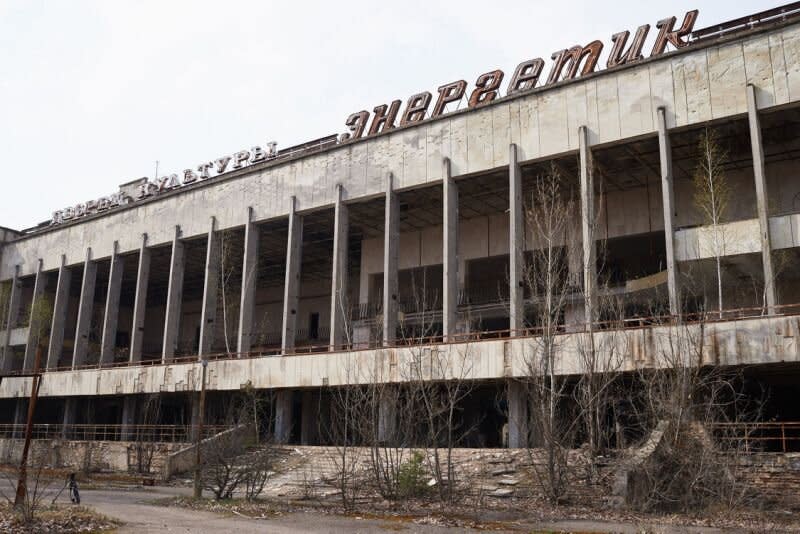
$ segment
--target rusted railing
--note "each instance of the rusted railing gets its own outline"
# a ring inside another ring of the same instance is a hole
[[[76,441],[132,441],[155,442],[193,442],[193,425],[130,425],[108,424],[34,424],[32,438],[37,439],[66,439]],[[26,425],[22,424],[0,424],[0,437],[6,438],[23,437]],[[212,436],[230,428],[224,425],[203,425],[203,439]]]
[[[742,31],[752,29],[761,25],[789,19],[800,15],[800,2],[794,2],[789,4],[749,15],[704,28],[693,31],[690,36],[692,41],[697,41],[718,38]]]
[[[286,351],[277,346],[257,347],[248,352],[224,352],[205,355],[203,358],[209,361],[247,359],[266,357],[300,355],[327,352],[343,352],[384,348],[400,348],[409,346],[440,345],[472,342],[502,338],[534,338],[543,334],[543,328],[529,327],[520,329],[501,329],[456,333],[446,337],[440,334],[399,336],[394,343],[384,346],[379,340],[333,345],[323,340],[304,344],[300,343]],[[730,309],[719,312],[708,312],[686,313],[680,316],[658,315],[634,317],[594,322],[592,326],[594,331],[611,330],[632,330],[679,324],[687,325],[701,323],[710,324],[735,320],[800,315],[800,304],[775,305],[775,315],[767,315],[767,309],[763,306]],[[75,370],[108,369],[118,368],[191,363],[201,361],[198,355],[176,356],[167,360],[155,359],[145,359],[133,362],[127,361],[87,364],[74,367],[68,366],[47,369],[43,372],[55,372]],[[562,323],[556,326],[556,333],[563,334],[587,332],[589,324],[566,324]],[[5,376],[24,374],[23,370],[13,370]]]
[[[712,434],[721,444],[731,446],[746,452],[800,452],[800,422],[749,422],[747,423],[713,423],[706,425]]]

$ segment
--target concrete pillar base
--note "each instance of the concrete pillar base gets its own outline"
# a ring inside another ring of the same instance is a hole
[[[378,440],[383,444],[390,445],[395,445],[398,440],[397,431],[397,427],[396,396],[390,391],[386,391],[382,393],[380,400],[378,418]]]
[[[123,401],[123,408],[121,420],[121,440],[126,441],[131,441],[133,438],[133,427],[135,423],[137,400],[136,396],[126,396]]]
[[[274,441],[279,444],[285,444],[289,442],[291,438],[293,425],[293,407],[294,391],[290,390],[283,390],[276,393],[275,398],[275,420]]]
[[[511,380],[507,385],[508,421],[507,425],[508,429],[507,446],[510,448],[525,448],[529,446],[529,417],[527,395],[524,384]]]
[[[302,397],[301,432],[301,445],[315,445],[319,444],[319,421],[318,417],[319,407],[319,397],[318,392],[309,390],[303,392]]]

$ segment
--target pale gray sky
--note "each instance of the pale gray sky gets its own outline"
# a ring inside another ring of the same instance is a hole
[[[52,211],[116,191],[119,184],[144,176],[153,177],[155,161],[160,160],[160,174],[180,171],[206,161],[275,139],[280,148],[345,130],[344,122],[349,113],[401,98],[463,78],[472,86],[478,74],[500,67],[509,77],[518,62],[540,56],[548,62],[553,51],[600,38],[609,50],[611,34],[675,15],[679,24],[686,10],[699,8],[698,28],[777,6],[778,1],[682,0],[658,2],[604,0],[461,2],[401,1],[270,2],[264,1],[88,1],[0,0],[0,226],[21,229],[49,219]]]

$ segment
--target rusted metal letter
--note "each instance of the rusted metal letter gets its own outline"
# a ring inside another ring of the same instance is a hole
[[[682,37],[688,36],[691,32],[696,21],[699,11],[693,10],[686,13],[681,26],[678,30],[672,30],[676,21],[676,17],[670,17],[659,21],[655,26],[660,30],[652,50],[651,56],[659,55],[665,51],[667,42],[671,44],[677,49],[689,45],[688,41],[682,40]]]
[[[401,104],[401,100],[394,100],[389,106],[385,105],[380,105],[374,108],[374,113],[368,135],[372,135],[395,128],[395,122]]]
[[[468,107],[473,108],[486,104],[495,99],[498,95],[498,91],[504,76],[504,72],[500,69],[485,73],[479,76],[475,84],[476,88],[473,91],[470,97]]]
[[[594,71],[596,65],[603,47],[603,43],[599,40],[595,40],[583,47],[578,45],[554,53],[550,58],[555,61],[547,81],[548,84],[554,83],[562,79],[561,74],[565,67],[569,64],[567,71],[563,78],[564,80],[573,79],[577,74],[578,68],[583,60],[583,67],[581,71],[581,75],[585,75]]]
[[[624,53],[623,51],[631,32],[625,31],[614,34],[612,37],[613,46],[607,62],[607,69],[642,59],[642,50],[644,42],[649,32],[650,26],[648,23],[639,27],[629,48]]]
[[[430,92],[424,92],[411,96],[409,99],[404,113],[400,123],[401,126],[412,123],[424,120],[426,112],[431,100],[432,96]]]
[[[523,91],[526,91],[534,88],[544,67],[544,62],[541,58],[537,58],[520,63],[516,68],[508,87],[507,92],[508,95]]]
[[[438,88],[439,95],[433,110],[431,117],[435,117],[442,114],[447,104],[459,101],[464,96],[467,85],[466,80],[459,80],[457,81],[443,85]]]
[[[351,139],[357,139],[361,137],[367,124],[370,115],[368,111],[362,110],[363,111],[356,112],[350,115],[347,119],[345,125],[350,129],[349,133],[342,134],[340,140],[345,141]]]

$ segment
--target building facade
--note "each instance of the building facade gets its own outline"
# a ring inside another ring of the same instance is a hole
[[[524,354],[537,335],[541,283],[531,281],[535,254],[548,246],[534,228],[542,178],[557,174],[573,209],[555,247],[566,257],[563,311],[559,315],[559,375],[581,374],[575,348],[587,334],[618,348],[621,372],[655,364],[659,336],[679,327],[702,329],[703,365],[746,366],[754,380],[771,388],[771,417],[790,421],[800,415],[786,397],[800,381],[800,270],[800,19],[783,14],[675,36],[681,47],[593,72],[583,51],[546,85],[525,87],[466,108],[429,116],[403,114],[400,124],[368,133],[362,115],[348,121],[351,132],[281,151],[254,149],[247,154],[188,171],[183,177],[123,184],[117,197],[58,212],[51,221],[27,231],[0,230],[0,285],[2,292],[0,424],[23,423],[35,368],[43,370],[35,421],[55,427],[85,424],[131,427],[142,422],[142,398],[156,393],[164,397],[159,424],[189,424],[195,419],[204,360],[210,397],[207,419],[215,419],[214,404],[248,386],[275,392],[275,434],[283,441],[313,444],[325,441],[315,430],[321,399],[329,388],[374,381],[402,384],[410,378],[404,370],[420,351],[441,355],[451,363],[431,380],[464,379],[479,384],[464,404],[481,422],[471,445],[499,445],[519,405],[509,384],[526,373]],[[698,193],[697,168],[703,162],[702,139],[713,130],[727,197],[719,218],[710,220]],[[519,433],[510,428],[509,445],[520,445]],[[203,173],[216,164],[222,171],[215,177]]]

